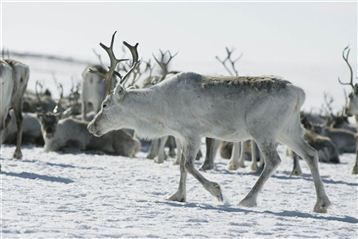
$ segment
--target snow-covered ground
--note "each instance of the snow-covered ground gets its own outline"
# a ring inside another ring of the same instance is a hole
[[[166,195],[173,193],[178,187],[179,170],[170,159],[163,164],[156,164],[152,161],[145,159],[142,153],[136,158],[129,158],[102,155],[45,153],[42,148],[25,147],[23,151],[24,157],[21,161],[10,159],[15,147],[3,146],[1,157],[2,170],[1,177],[1,190],[2,194],[1,215],[2,238],[85,238],[122,237],[200,238],[275,238],[279,237],[294,238],[357,238],[358,228],[358,177],[350,175],[355,155],[345,155],[341,157],[342,163],[338,165],[320,163],[321,174],[332,204],[327,214],[317,214],[312,211],[315,200],[314,186],[307,167],[302,161],[303,177],[290,177],[292,162],[281,153],[283,161],[278,170],[270,179],[259,196],[257,208],[243,208],[238,206],[238,202],[246,195],[257,179],[257,175],[251,173],[249,167],[235,172],[229,172],[225,169],[226,161],[222,159],[217,160],[217,169],[203,174],[208,178],[220,183],[227,203],[217,203],[192,176],[188,177],[187,203],[172,202],[165,200]]]

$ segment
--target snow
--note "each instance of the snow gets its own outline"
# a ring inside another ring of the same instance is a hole
[[[166,196],[176,191],[179,178],[179,167],[172,164],[173,158],[162,164],[156,164],[151,160],[145,159],[145,154],[141,153],[135,158],[102,155],[45,153],[42,148],[30,147],[23,148],[24,159],[20,160],[10,159],[15,147],[3,145],[1,155],[2,172],[1,177],[2,206],[1,211],[2,218],[1,222],[2,238],[102,238],[106,237],[175,238],[275,238],[279,237],[292,238],[358,238],[358,212],[357,201],[358,177],[350,174],[354,160],[354,155],[343,155],[341,159],[342,163],[337,165],[320,163],[321,175],[332,204],[327,214],[319,214],[312,211],[315,201],[315,193],[313,184],[307,165],[302,161],[303,176],[291,177],[292,160],[285,158],[283,146],[279,149],[283,160],[278,170],[267,182],[258,199],[258,208],[240,208],[237,203],[246,195],[257,179],[257,175],[250,172],[250,166],[231,173],[225,169],[227,161],[222,159],[216,161],[217,169],[203,173],[205,177],[220,183],[226,200],[225,204],[216,202],[192,176],[188,175],[187,196],[187,203],[172,202],[165,200]]]

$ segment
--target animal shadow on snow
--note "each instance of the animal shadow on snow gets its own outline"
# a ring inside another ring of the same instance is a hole
[[[41,164],[52,167],[69,168],[74,169],[93,170],[104,170],[104,168],[102,167],[87,167],[79,166],[71,164],[57,163],[45,162],[40,160],[32,159],[27,159],[15,160],[11,158],[0,158],[0,161],[4,161],[3,162],[7,161],[11,163],[36,163]],[[58,153],[61,154],[63,153]]]
[[[277,171],[274,175],[270,176],[273,178],[287,180],[297,180],[301,179],[309,181],[313,181],[312,178],[311,174],[307,174],[303,173],[302,175],[298,176],[291,176],[291,172],[285,171]],[[335,180],[329,178],[329,176],[321,176],[323,183],[328,184],[340,184],[350,186],[358,186],[358,183],[352,183],[339,180],[335,181]],[[280,174],[284,174],[285,175],[280,175]]]
[[[67,178],[51,176],[38,174],[34,173],[26,172],[17,173],[13,172],[9,172],[1,171],[1,174],[8,176],[15,177],[17,177],[25,179],[41,180],[49,182],[54,182],[67,184],[75,182],[72,180]]]
[[[195,208],[207,210],[214,210],[220,212],[238,213],[242,213],[249,214],[247,213],[258,214],[270,214],[274,216],[281,217],[285,217],[292,218],[290,217],[308,218],[318,220],[336,221],[355,224],[358,223],[358,219],[350,216],[341,216],[343,217],[335,216],[324,216],[319,214],[313,213],[307,213],[296,211],[290,211],[286,210],[278,212],[270,211],[258,211],[242,208],[233,207],[226,205],[222,205],[216,206],[208,204],[198,203],[184,203],[168,201],[157,201],[154,203],[159,203],[166,204],[170,206],[186,208]]]

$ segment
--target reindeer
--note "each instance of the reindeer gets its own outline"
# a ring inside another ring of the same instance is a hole
[[[0,141],[2,141],[3,133],[6,126],[10,119],[9,114],[9,110],[13,108],[16,119],[17,133],[16,148],[13,157],[17,159],[21,159],[22,157],[21,147],[22,139],[22,126],[23,118],[22,113],[23,105],[23,96],[26,89],[29,78],[29,66],[14,60],[6,59],[4,60],[0,60],[0,83],[1,87],[0,106]]]
[[[102,151],[108,154],[119,155],[133,157],[139,150],[139,142],[126,133],[122,130],[114,131],[98,138],[89,133],[87,129],[88,123],[84,121],[78,120],[72,118],[60,119],[61,115],[59,113],[48,112],[37,114],[41,124],[41,129],[45,144],[44,148],[46,152],[64,150],[69,147],[78,147],[81,151],[90,150],[97,150]]]
[[[324,188],[318,169],[318,153],[304,139],[304,131],[300,122],[300,109],[305,99],[305,94],[303,90],[287,81],[273,76],[251,77],[236,77],[206,76],[190,72],[178,74],[152,87],[145,89],[128,89],[123,86],[130,69],[117,84],[112,93],[108,94],[102,104],[100,110],[88,126],[88,130],[94,135],[99,137],[110,131],[125,128],[133,128],[140,137],[159,138],[168,135],[174,135],[182,145],[184,157],[180,160],[180,180],[177,192],[167,199],[182,202],[186,200],[186,180],[188,172],[202,184],[204,188],[221,202],[223,197],[219,184],[208,180],[194,167],[194,161],[199,149],[202,137],[209,137],[227,141],[237,142],[254,139],[264,156],[265,166],[259,178],[247,196],[239,204],[243,206],[252,207],[257,206],[257,198],[265,183],[281,162],[276,146],[280,142],[287,145],[305,159],[311,171],[316,190],[317,200],[314,208],[314,212],[326,212],[330,202]],[[111,66],[105,80],[110,80],[118,60],[113,53],[113,45],[115,34],[113,34],[110,47],[100,44],[107,52],[111,61]],[[138,58],[133,58],[131,70],[137,64]]]
[[[350,47],[348,46],[343,49],[342,53],[342,57],[349,69],[350,75],[350,80],[348,83],[342,82],[338,77],[338,82],[342,85],[347,86],[345,85],[350,86],[352,90],[350,94],[349,93],[348,105],[346,109],[346,113],[349,117],[355,115],[356,125],[358,129],[358,85],[357,83],[353,84],[353,70],[349,62]],[[356,160],[352,170],[352,174],[358,174],[358,147],[357,136],[356,139]]]

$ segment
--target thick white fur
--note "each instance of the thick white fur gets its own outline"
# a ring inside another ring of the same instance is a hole
[[[240,206],[256,206],[257,197],[264,184],[277,167],[281,161],[276,150],[277,143],[280,142],[287,145],[304,158],[310,167],[316,188],[317,200],[314,210],[318,212],[325,212],[330,203],[323,186],[318,170],[318,161],[317,152],[304,141],[303,136],[304,131],[300,123],[300,110],[305,98],[303,90],[285,81],[277,80],[273,77],[208,77],[193,73],[181,73],[148,89],[135,89],[126,91],[121,85],[117,85],[113,93],[106,97],[99,112],[87,128],[94,134],[100,136],[112,130],[124,128],[133,128],[141,137],[156,138],[168,135],[174,135],[183,146],[184,154],[180,164],[180,179],[178,191],[171,196],[169,200],[186,201],[186,182],[187,172],[193,175],[203,186],[208,191],[219,200],[223,199],[220,187],[217,183],[208,180],[195,169],[193,163],[200,146],[201,137],[208,137],[228,141],[238,142],[250,139],[255,140],[265,159],[265,167],[257,182],[247,196],[241,201]]]

